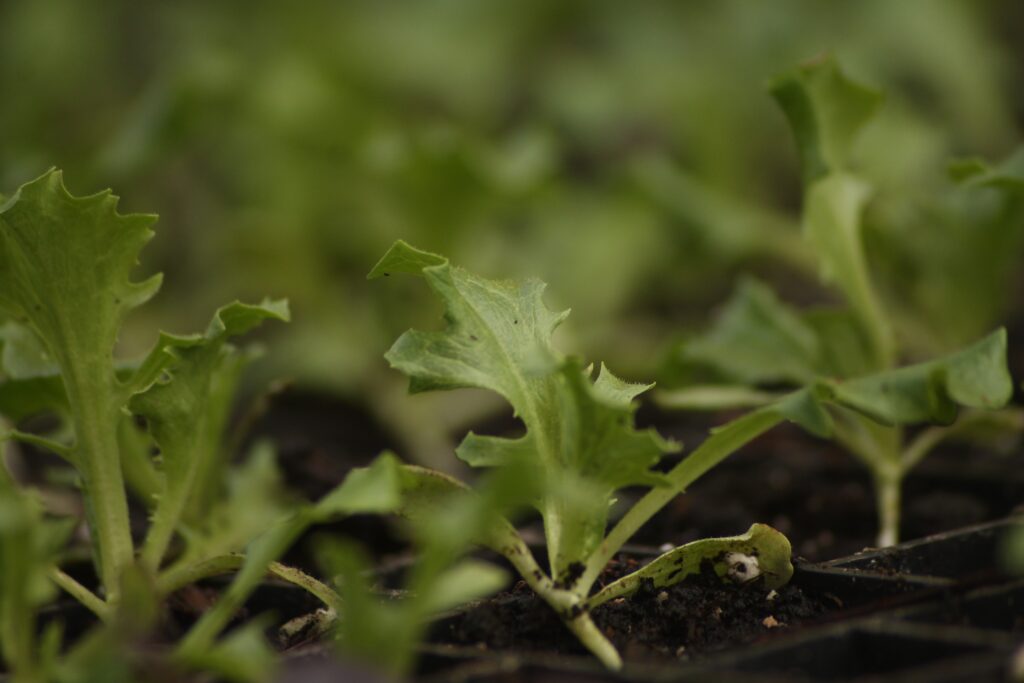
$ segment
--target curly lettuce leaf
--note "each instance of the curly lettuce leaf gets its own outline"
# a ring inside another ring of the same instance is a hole
[[[132,397],[128,406],[131,412],[146,419],[150,431],[159,447],[163,469],[163,486],[143,551],[143,559],[153,568],[158,566],[173,532],[185,512],[186,506],[199,483],[198,478],[210,461],[219,457],[222,435],[215,418],[226,413],[227,406],[217,404],[217,400],[230,401],[232,394],[214,391],[219,374],[232,371],[237,351],[226,343],[230,337],[246,333],[266,319],[289,320],[288,304],[283,301],[266,301],[259,305],[234,303],[219,309],[203,335],[181,336],[163,334],[155,352],[162,359],[144,363],[143,368],[161,366],[164,378],[152,383],[147,390]]]
[[[0,311],[31,330],[60,369],[76,440],[69,455],[81,475],[97,561],[106,588],[116,602],[121,570],[132,561],[133,549],[117,439],[119,414],[130,392],[116,376],[113,353],[122,319],[129,311],[148,300],[158,289],[162,278],[158,274],[138,283],[129,279],[140,251],[152,236],[153,215],[117,213],[117,198],[108,191],[85,197],[73,197],[64,186],[60,171],[52,170],[21,187],[0,209]]]
[[[138,253],[152,237],[153,214],[117,214],[117,198],[109,190],[87,197],[73,197],[64,186],[61,171],[53,170],[22,186],[0,210],[0,309],[35,332],[64,374],[72,400],[95,400],[95,396],[78,396],[81,380],[104,374],[103,380],[112,382],[113,352],[121,322],[127,313],[152,297],[161,284],[160,274],[136,283],[129,278],[137,263]]]
[[[569,312],[552,313],[541,300],[545,285],[538,280],[500,281],[481,278],[452,265],[443,257],[418,250],[399,240],[370,272],[370,278],[397,272],[420,274],[444,303],[445,330],[433,332],[410,330],[399,338],[385,356],[391,365],[409,376],[411,392],[469,387],[488,389],[505,397],[526,427],[526,435],[515,440],[469,435],[458,450],[460,457],[474,465],[499,465],[514,460],[531,464],[544,485],[536,506],[544,519],[553,574],[562,575],[571,563],[585,558],[602,539],[613,491],[631,484],[656,485],[664,481],[649,469],[665,454],[678,448],[652,431],[634,430],[632,398],[648,387],[628,386],[603,369],[594,382],[577,361],[563,358],[552,345],[552,334]]]

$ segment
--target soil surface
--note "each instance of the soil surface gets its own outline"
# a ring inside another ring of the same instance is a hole
[[[708,563],[703,573],[671,587],[658,589],[648,584],[629,597],[616,599],[593,610],[594,621],[627,660],[688,660],[699,655],[766,638],[823,615],[839,607],[835,600],[824,595],[807,592],[792,584],[771,593],[756,581],[744,585],[724,584]],[[495,650],[540,651],[583,655],[586,651],[560,621],[550,606],[537,597],[523,581],[511,589],[435,625],[431,634],[432,641]],[[615,561],[604,576],[608,581],[639,568],[643,563],[630,559]]]

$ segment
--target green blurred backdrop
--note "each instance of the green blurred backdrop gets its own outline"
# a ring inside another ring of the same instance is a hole
[[[960,258],[953,233],[936,235],[929,202],[945,191],[947,159],[960,156],[1006,157],[1020,142],[1024,117],[1024,5],[1017,0],[867,0],[823,3],[812,0],[653,2],[519,0],[144,2],[125,0],[11,0],[0,4],[0,191],[9,192],[51,166],[61,166],[74,193],[113,187],[126,210],[159,212],[158,236],[144,254],[143,270],[167,272],[163,294],[136,321],[125,350],[141,351],[155,326],[181,331],[199,327],[216,305],[234,298],[288,296],[296,322],[275,334],[266,371],[368,401],[383,418],[402,422],[391,402],[403,380],[386,372],[381,353],[410,324],[430,325],[438,313],[415,282],[366,283],[364,275],[392,241],[400,237],[492,276],[534,275],[549,281],[552,306],[573,306],[566,342],[586,357],[606,359],[625,376],[653,376],[673,340],[700,323],[727,294],[738,270],[755,270],[799,298],[817,279],[796,227],[800,181],[791,136],[764,87],[768,77],[827,50],[837,55],[850,74],[887,92],[885,110],[860,141],[858,166],[880,190],[868,223],[885,256],[876,265],[898,290],[910,255],[927,250],[931,272],[913,272],[914,283],[942,279]],[[1005,259],[1000,276],[986,285],[991,306],[962,306],[966,320],[948,329],[928,319],[961,289],[925,288],[915,305],[925,313],[905,330],[928,352],[954,345],[1004,315],[1014,261]],[[990,248],[1018,257],[1018,231]],[[445,413],[428,399],[414,409]]]

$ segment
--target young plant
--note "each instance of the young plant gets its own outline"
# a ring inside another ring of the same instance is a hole
[[[20,188],[0,209],[0,309],[9,316],[4,354],[5,393],[11,401],[66,416],[71,438],[61,441],[13,430],[7,435],[49,449],[67,460],[79,475],[105,605],[117,604],[120,577],[135,560],[125,488],[125,470],[133,469],[141,485],[151,489],[152,522],[142,546],[141,561],[152,573],[159,570],[175,531],[179,529],[196,496],[206,486],[223,441],[223,422],[241,357],[228,338],[245,333],[267,319],[288,320],[288,308],[284,301],[266,301],[258,306],[234,303],[219,309],[204,334],[184,336],[162,334],[147,357],[137,364],[115,363],[114,351],[123,317],[158,291],[159,274],[139,283],[129,280],[140,249],[152,237],[153,215],[118,215],[115,197],[108,192],[82,198],[72,197],[63,186],[61,172],[51,171]],[[159,450],[159,461],[150,460],[146,448],[130,448],[124,423],[126,414],[145,420],[151,440]]]
[[[597,377],[577,359],[562,356],[552,345],[552,334],[567,313],[553,313],[542,303],[543,284],[534,280],[521,282],[488,280],[451,265],[446,259],[397,241],[371,272],[370,278],[401,272],[421,276],[444,303],[446,328],[436,332],[407,331],[385,356],[391,365],[409,375],[411,392],[470,387],[489,389],[507,398],[527,432],[517,440],[468,433],[455,454],[474,467],[528,468],[536,489],[528,500],[542,516],[547,544],[547,572],[542,568],[512,524],[497,514],[473,540],[504,555],[536,593],[551,605],[579,640],[611,669],[621,666],[619,654],[591,620],[590,609],[611,598],[630,594],[646,579],[659,586],[671,585],[700,570],[701,563],[709,560],[721,577],[742,580],[758,578],[768,587],[782,586],[792,575],[789,541],[775,529],[757,523],[743,536],[698,541],[669,552],[635,573],[592,593],[596,580],[612,557],[649,518],[709,469],[762,432],[789,418],[818,430],[826,417],[811,391],[805,391],[751,413],[715,431],[695,452],[664,474],[651,469],[663,455],[680,449],[651,430],[638,430],[633,426],[634,398],[650,386],[625,383],[602,366]],[[402,467],[402,513],[413,520],[453,500],[474,495],[465,485],[445,475],[417,467]],[[644,486],[650,489],[606,534],[608,514],[616,492],[625,486]]]
[[[135,284],[128,279],[140,249],[151,236],[152,216],[120,215],[110,192],[78,199],[68,193],[57,170],[21,187],[0,209],[0,309],[10,317],[0,328],[4,377],[0,382],[0,415],[14,423],[42,412],[56,416],[60,425],[47,435],[7,429],[3,437],[57,453],[79,474],[99,584],[95,592],[60,570],[60,551],[67,534],[53,542],[49,527],[69,528],[42,520],[2,463],[0,470],[0,563],[0,628],[3,656],[22,681],[42,680],[61,641],[52,628],[41,646],[34,642],[33,616],[55,583],[95,613],[106,625],[75,647],[75,655],[60,664],[69,677],[113,661],[130,676],[130,652],[118,652],[118,642],[146,633],[154,624],[158,602],[178,589],[214,575],[237,573],[227,590],[178,643],[171,658],[176,665],[213,671],[233,681],[266,680],[274,668],[258,619],[219,638],[233,616],[268,574],[299,586],[320,599],[336,615],[343,601],[332,588],[277,560],[311,524],[338,520],[352,514],[390,512],[398,509],[400,476],[397,460],[382,456],[369,468],[353,471],[344,482],[316,503],[297,505],[285,499],[269,445],[258,442],[241,468],[227,469],[227,420],[242,370],[255,353],[234,348],[228,341],[268,319],[288,320],[288,307],[284,301],[266,301],[259,305],[231,304],[218,310],[204,333],[186,336],[161,334],[153,349],[138,363],[115,361],[114,350],[123,316],[155,293],[160,276]],[[498,587],[498,570],[473,563],[448,566],[461,553],[454,524],[434,524],[448,531],[434,542],[415,587],[431,600],[406,602],[416,608],[402,669],[428,613]],[[149,510],[151,522],[137,550],[131,535],[126,484]],[[344,594],[362,605],[354,586],[345,586]]]
[[[830,428],[818,434],[833,437],[871,470],[875,487],[879,521],[878,546],[887,546],[898,542],[901,484],[906,474],[943,440],[956,436],[991,437],[1019,431],[1024,424],[1018,411],[988,412],[1003,407],[1012,395],[1012,383],[1006,367],[1006,334],[1002,329],[956,354],[899,369],[901,354],[894,321],[875,290],[862,236],[862,214],[871,194],[869,186],[849,169],[852,144],[861,128],[870,120],[881,100],[880,94],[847,78],[831,58],[804,66],[775,80],[770,89],[786,115],[796,137],[804,174],[803,230],[817,257],[823,278],[842,292],[848,308],[799,311],[781,302],[766,285],[747,278],[709,331],[684,345],[682,353],[686,362],[712,368],[726,383],[707,386],[693,386],[659,396],[665,406],[713,409],[756,406],[776,401],[779,395],[760,387],[799,386],[831,397]],[[907,440],[902,425],[923,422],[938,423]],[[959,406],[969,409],[955,423]],[[963,169],[983,178],[983,169]]]
[[[148,355],[137,363],[115,360],[114,351],[123,317],[157,292],[160,275],[136,284],[129,279],[140,249],[149,240],[154,216],[117,214],[116,199],[108,192],[82,198],[70,196],[56,170],[20,187],[0,208],[0,310],[9,317],[1,328],[3,376],[0,386],[0,413],[13,424],[41,412],[57,416],[59,426],[47,435],[7,429],[2,436],[54,452],[66,461],[79,477],[99,585],[95,592],[59,570],[59,556],[49,557],[46,571],[33,575],[33,587],[43,575],[108,623],[121,619],[140,599],[121,605],[124,586],[149,586],[157,601],[182,586],[210,575],[238,569],[245,561],[241,552],[292,510],[280,493],[272,452],[259,446],[240,470],[227,472],[227,418],[241,371],[254,354],[231,346],[229,339],[247,332],[265,320],[288,320],[285,301],[265,301],[258,305],[233,303],[218,310],[204,333],[184,336],[162,334]],[[4,530],[4,578],[13,588],[4,588],[5,656],[17,670],[31,670],[29,615],[40,592],[17,587],[33,554],[13,552],[11,544],[30,542],[20,530],[36,528],[19,523],[15,531]],[[131,533],[126,482],[150,512],[150,524],[137,550]],[[276,566],[270,571],[330,600],[333,592],[296,570]],[[25,507],[6,494],[16,484],[3,463],[4,509]],[[218,647],[240,647],[237,639],[214,644],[196,656],[217,660]],[[12,619],[22,620],[18,637],[8,639]]]

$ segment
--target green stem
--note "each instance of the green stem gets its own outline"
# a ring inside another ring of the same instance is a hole
[[[0,595],[5,596],[0,602],[0,664],[6,663],[12,673],[14,682],[36,683],[43,680],[38,670],[35,654],[36,606],[32,604],[25,589],[31,580],[28,563],[19,555],[30,552],[34,539],[26,529],[14,527],[3,540],[1,549],[5,552],[0,557]]]
[[[134,551],[130,532],[127,499],[121,467],[117,431],[119,407],[110,398],[115,395],[112,369],[108,373],[106,368],[89,368],[89,372],[65,372],[67,391],[76,438],[76,463],[82,477],[89,524],[95,538],[102,584],[111,603],[116,603],[119,597],[119,582],[124,567],[132,562]],[[76,368],[71,364],[61,364],[67,368]]]
[[[44,450],[48,450],[62,458],[70,464],[75,465],[74,455],[71,448],[47,438],[38,435],[20,431],[15,428],[4,433],[2,437],[34,446]]]
[[[232,554],[214,557],[198,563],[171,568],[157,579],[157,591],[165,595],[203,579],[230,573],[241,568],[245,561],[245,556],[241,554]],[[267,569],[267,573],[304,589],[319,599],[327,606],[338,611],[341,606],[341,598],[335,591],[325,584],[298,569],[286,566],[278,562],[271,562]]]
[[[152,524],[147,532],[141,553],[142,565],[155,573],[159,568],[184,509],[188,490],[183,491],[165,492],[152,517]]]
[[[590,615],[585,606],[585,593],[557,588],[549,576],[542,571],[525,542],[517,534],[500,547],[500,551],[513,566],[532,590],[552,607],[568,628],[590,652],[594,654],[608,669],[617,670],[622,666],[621,658],[615,648],[593,623]]]
[[[878,535],[876,541],[877,547],[886,547],[897,544],[899,537],[900,504],[902,479],[908,468],[904,464],[908,456],[900,451],[903,429],[880,425],[861,416],[839,411],[836,417],[836,440],[865,464],[872,471],[878,520]],[[912,458],[922,457],[932,445],[931,440],[938,434],[932,434],[910,449]]]
[[[877,470],[874,477],[879,524],[879,530],[877,541],[877,547],[889,547],[899,542],[900,507],[902,473],[897,469],[892,468],[883,470]]]
[[[110,614],[110,608],[106,603],[87,588],[57,567],[51,567],[48,573],[49,578],[59,587],[92,612],[103,621],[108,621]]]
[[[710,435],[690,456],[684,459],[667,474],[670,485],[652,489],[635,504],[621,519],[587,561],[585,570],[576,584],[575,591],[586,596],[602,570],[623,545],[652,517],[671,500],[709,470],[744,445],[783,421],[785,417],[776,410],[765,409],[749,413]]]

